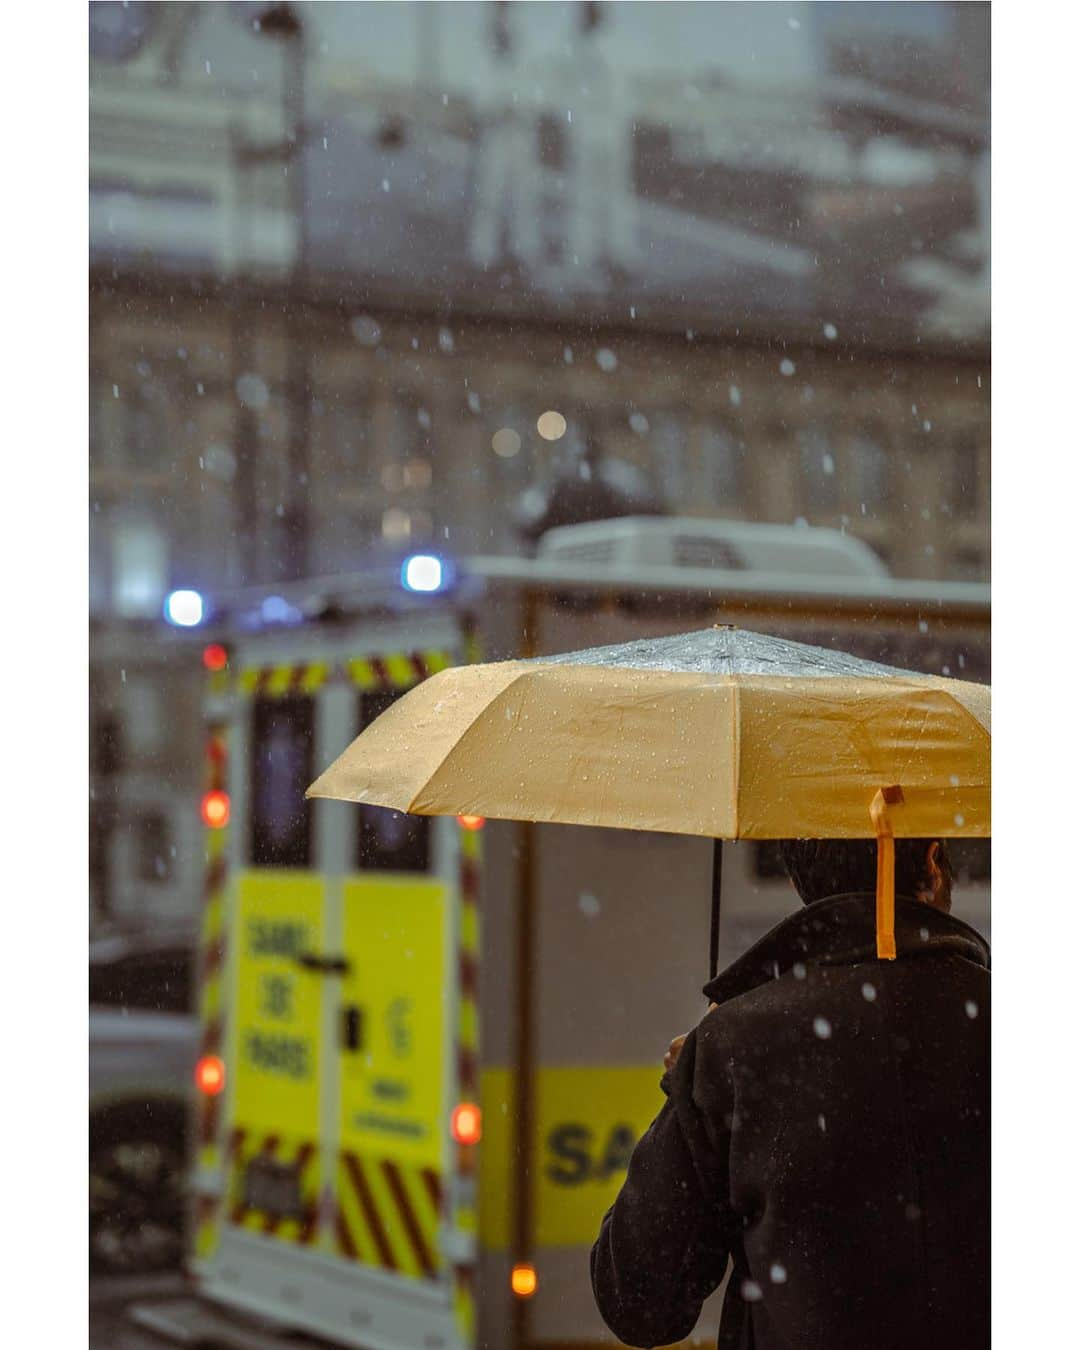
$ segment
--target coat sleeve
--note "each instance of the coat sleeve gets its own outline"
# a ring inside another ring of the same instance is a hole
[[[670,1097],[633,1152],[625,1182],[612,1208],[607,1212],[591,1254],[591,1273],[595,1300],[606,1325],[625,1344],[637,1347],[663,1346],[685,1338],[696,1325],[704,1300],[723,1280],[730,1249],[726,1169],[692,1096],[698,1033],[692,1032],[687,1038],[673,1073],[663,1080]]]

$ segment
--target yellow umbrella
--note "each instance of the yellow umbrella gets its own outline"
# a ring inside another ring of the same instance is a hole
[[[458,814],[704,835],[716,839],[879,838],[878,955],[894,958],[892,838],[990,834],[990,687],[899,670],[827,650],[727,627],[544,658],[450,668],[422,683],[377,719],[311,787],[307,795],[373,804],[424,815]]]

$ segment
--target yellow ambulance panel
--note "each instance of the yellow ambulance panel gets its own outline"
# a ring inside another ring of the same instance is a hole
[[[446,1267],[438,1236],[444,1208],[448,1120],[446,1057],[449,1049],[446,980],[448,890],[444,884],[402,875],[349,879],[343,885],[343,944],[348,970],[342,981],[339,1066],[340,1148],[336,1165],[335,1245],[338,1255],[387,1274],[413,1280],[438,1281]]]
[[[304,968],[301,956],[324,954],[324,880],[308,872],[268,869],[241,874],[237,881],[235,934],[238,945],[233,996],[235,1025],[232,1039],[229,1221],[246,1229],[306,1245],[315,1239],[320,1167],[320,1110],[323,1051],[321,1036],[325,976]]]
[[[637,1066],[578,1066],[541,1068],[537,1074],[535,1133],[533,1138],[535,1241],[539,1247],[592,1246],[603,1216],[618,1195],[634,1146],[661,1108],[665,1099],[659,1087],[662,1065]],[[510,1169],[513,1102],[511,1073],[505,1069],[489,1069],[482,1074],[484,1137],[481,1147],[480,1227],[485,1247],[501,1250],[508,1245],[511,1184]]]
[[[340,1057],[341,1089],[341,1140],[344,1148],[438,1168],[448,1152],[444,1064],[447,1045],[447,1012],[445,995],[447,888],[442,883],[403,877],[349,879],[343,886],[343,948],[350,968],[341,983],[345,1046]]]

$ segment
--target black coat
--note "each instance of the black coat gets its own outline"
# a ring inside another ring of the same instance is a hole
[[[843,896],[816,903],[789,917],[704,989],[718,1006],[689,1034],[674,1069],[661,1081],[669,1099],[634,1151],[624,1186],[603,1221],[591,1258],[593,1289],[600,1312],[615,1335],[631,1346],[652,1347],[681,1340],[695,1327],[703,1303],[733,1264],[717,1345],[729,1350],[987,1350],[989,1336],[989,949],[966,924],[914,900],[896,900],[897,961],[876,960],[873,896]]]

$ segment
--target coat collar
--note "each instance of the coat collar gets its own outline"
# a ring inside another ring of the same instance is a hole
[[[876,960],[875,909],[873,893],[835,896],[806,906],[781,922],[703,988],[705,996],[718,1005],[784,974],[800,961],[820,965],[851,965]],[[896,932],[898,960],[932,954],[953,953],[988,968],[991,954],[983,937],[962,921],[911,898],[896,896]]]

